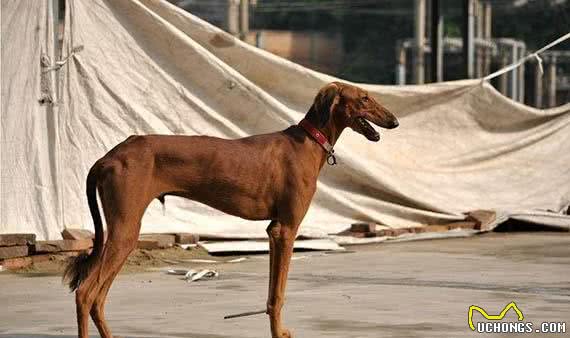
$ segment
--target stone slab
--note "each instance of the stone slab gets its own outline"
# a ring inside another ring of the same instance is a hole
[[[93,245],[93,240],[89,239],[84,239],[80,240],[64,240],[42,241],[37,241],[35,245],[35,252],[40,253],[45,253],[67,251],[81,251],[90,249]]]
[[[352,232],[363,233],[375,232],[376,230],[377,225],[374,223],[356,223],[351,225],[350,231]]]
[[[199,237],[197,234],[187,233],[176,233],[174,234],[175,238],[175,243],[178,244],[195,244],[199,241]]]
[[[36,238],[36,234],[0,234],[0,247],[7,246],[18,246],[31,245],[35,244]]]
[[[0,247],[0,259],[5,259],[10,258],[27,256],[29,252],[29,247],[26,245],[22,246],[16,246]]]
[[[489,210],[477,210],[467,213],[467,221],[472,221],[477,223],[475,230],[485,230],[489,228],[492,223],[496,220],[496,212]]]
[[[83,229],[69,228],[67,228],[62,231],[62,235],[63,239],[72,240],[90,239],[94,239],[94,233],[89,230]]]
[[[141,240],[144,241],[156,241],[158,244],[158,248],[168,248],[174,246],[175,242],[175,235],[169,234],[144,234],[139,237],[139,244]]]

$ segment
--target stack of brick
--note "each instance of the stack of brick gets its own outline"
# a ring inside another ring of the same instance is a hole
[[[144,234],[139,237],[138,244],[137,248],[142,249],[150,250],[155,249],[163,249],[167,248],[172,247],[176,244],[182,244],[180,245],[191,244],[196,244],[199,240],[199,236],[195,234],[187,233],[176,233],[172,234]]]
[[[35,234],[5,234],[0,236],[0,264],[6,269],[16,268],[21,267],[29,254],[31,249],[36,243],[36,238]]]
[[[465,220],[441,225],[429,225],[417,227],[386,229],[377,229],[377,224],[373,223],[360,223],[352,224],[349,230],[339,233],[339,235],[346,236],[350,236],[360,238],[381,237],[385,236],[390,237],[395,237],[407,234],[434,232],[442,232],[457,229],[483,230],[488,230],[490,224],[491,224],[495,221],[496,215],[494,211],[478,210],[477,211],[469,212]]]
[[[75,256],[82,252],[88,252],[93,246],[94,235],[91,231],[79,229],[65,229],[62,233],[63,240],[37,241],[35,234],[8,234],[0,235],[0,266],[4,269],[10,270],[24,268],[36,263],[46,261],[51,259],[53,255],[70,256]],[[141,235],[138,242],[138,249],[163,249],[172,247],[176,244],[184,245],[197,243],[199,239],[198,235],[187,233],[176,233],[174,234],[155,234]]]
[[[77,255],[82,252],[90,250],[93,246],[92,233],[83,230],[67,229],[63,232],[63,240],[40,241],[36,240],[35,234],[6,234],[0,235],[0,264],[3,268],[8,270],[28,267],[32,264],[50,260],[51,256],[55,254],[69,256]]]

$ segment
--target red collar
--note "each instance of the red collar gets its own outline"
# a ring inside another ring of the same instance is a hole
[[[331,165],[336,164],[336,159],[334,155],[334,151],[333,147],[328,140],[325,135],[310,123],[307,119],[302,119],[298,125],[304,129],[315,141],[320,144],[327,153],[327,163]]]

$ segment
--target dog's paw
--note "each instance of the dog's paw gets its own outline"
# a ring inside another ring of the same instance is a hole
[[[288,330],[283,328],[279,334],[279,335],[273,337],[276,338],[293,338],[293,337],[292,333]]]

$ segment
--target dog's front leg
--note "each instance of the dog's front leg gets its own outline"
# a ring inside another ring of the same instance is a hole
[[[293,246],[297,231],[299,225],[284,225],[277,221],[273,221],[267,230],[268,230],[270,245],[270,266],[269,293],[267,303],[267,312],[270,317],[271,334],[273,338],[289,338],[293,337],[291,333],[283,327],[281,317],[281,310],[283,305],[289,267],[293,250]]]
[[[269,275],[268,292],[267,309],[266,313],[269,315],[270,314],[269,309],[269,304],[270,306],[269,300],[273,298],[274,282],[274,274],[272,273],[273,269],[274,262],[275,242],[274,236],[272,234],[273,228],[279,228],[280,224],[276,221],[272,221],[267,228],[266,231],[268,235],[269,243],[269,251],[270,255],[269,260]]]

